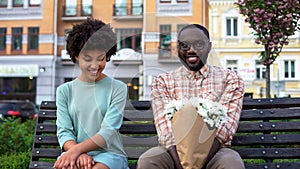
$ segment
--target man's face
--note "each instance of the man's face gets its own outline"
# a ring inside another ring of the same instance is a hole
[[[183,65],[187,68],[192,71],[198,71],[206,64],[208,56],[208,54],[211,48],[211,43],[203,31],[195,27],[196,28],[188,28],[183,30],[178,38],[178,52],[179,58]]]

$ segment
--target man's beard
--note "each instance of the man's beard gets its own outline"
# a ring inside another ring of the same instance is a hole
[[[185,59],[181,57],[180,53],[178,53],[179,55],[180,62],[189,70],[194,71],[198,71],[205,65],[202,60],[201,58],[196,65],[189,65],[186,60],[187,59]]]

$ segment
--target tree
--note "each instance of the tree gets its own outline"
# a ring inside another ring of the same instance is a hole
[[[239,0],[235,4],[239,9],[239,13],[246,17],[245,22],[250,24],[249,27],[253,29],[252,33],[255,39],[255,43],[260,44],[264,46],[264,50],[260,54],[260,60],[266,67],[266,97],[270,99],[270,66],[276,59],[280,54],[284,45],[288,45],[289,41],[289,36],[294,35],[296,31],[300,31],[300,24],[298,23],[300,16],[299,12],[300,10],[300,4],[299,0]]]

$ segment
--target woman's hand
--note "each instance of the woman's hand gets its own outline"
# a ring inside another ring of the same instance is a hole
[[[74,149],[70,149],[70,150],[64,153],[58,158],[53,167],[55,169],[63,169],[67,168],[72,169],[76,169],[76,163],[75,163],[80,154],[78,152],[74,151],[71,151]]]
[[[95,162],[92,157],[84,153],[85,154],[82,154],[77,158],[76,163],[77,168],[89,169],[93,169],[92,168],[95,164]]]

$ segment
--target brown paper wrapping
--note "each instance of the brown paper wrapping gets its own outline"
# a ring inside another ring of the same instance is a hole
[[[203,119],[197,112],[195,107],[190,103],[186,103],[180,110],[174,114],[172,121],[172,128],[178,154],[181,164],[184,169],[201,169],[205,163],[207,157],[214,141],[216,133],[216,129],[209,129],[207,125],[203,120]]]

